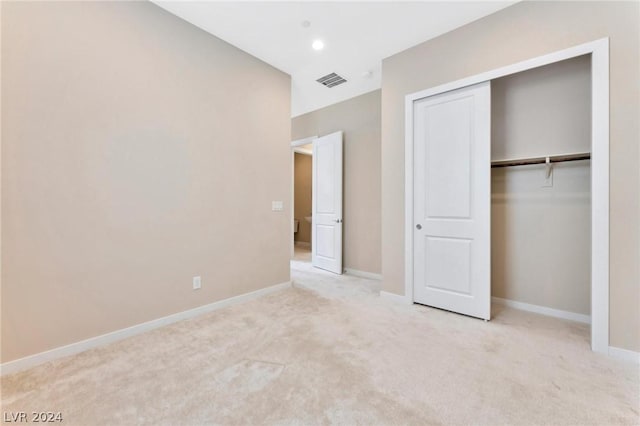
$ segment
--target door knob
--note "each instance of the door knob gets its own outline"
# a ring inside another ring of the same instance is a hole
[[[416,227],[418,230],[421,230],[422,228],[421,224],[417,224]]]
[[[340,223],[343,221],[340,219],[336,219],[335,221],[336,223]]]

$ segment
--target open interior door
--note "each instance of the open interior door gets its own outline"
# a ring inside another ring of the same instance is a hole
[[[490,314],[490,83],[487,82],[418,100],[414,105],[414,217],[413,260],[414,301],[420,303],[488,320]]]
[[[342,234],[343,168],[343,135],[341,131],[315,139],[313,143],[312,208],[312,265],[342,275]]]

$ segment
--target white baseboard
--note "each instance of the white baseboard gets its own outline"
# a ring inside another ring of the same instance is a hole
[[[296,241],[295,240],[294,245],[305,248],[309,248],[311,247],[311,243],[308,242]]]
[[[194,317],[229,306],[238,304],[278,291],[291,287],[291,280],[283,283],[278,284],[248,293],[243,294],[177,313],[122,329],[36,354],[1,364],[0,369],[0,376],[15,373],[53,360],[72,355],[97,347],[102,346],[155,329],[164,326],[186,319]]]
[[[388,292],[384,291],[380,291],[380,296],[381,298],[392,302],[397,303],[408,305],[412,304],[406,296]]]
[[[570,312],[542,306],[506,299],[496,297],[492,297],[492,301],[495,303],[517,309],[540,314],[553,317],[574,321],[587,324],[591,324],[591,317],[587,315]]]
[[[349,268],[345,268],[345,273],[351,275],[369,279],[380,280],[382,279],[382,275],[380,274],[363,271],[353,269]]]
[[[609,356],[618,359],[632,362],[636,363],[640,363],[640,353],[633,351],[625,349],[609,346]]]

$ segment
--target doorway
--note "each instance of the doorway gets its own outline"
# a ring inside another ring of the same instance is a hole
[[[293,254],[292,259],[298,261],[311,263],[312,205],[313,184],[312,180],[313,162],[313,147],[311,142],[306,144],[292,147],[293,155]]]
[[[297,245],[299,256],[309,244],[311,249],[311,263],[314,267],[338,274],[343,274],[343,132],[339,131],[320,137],[310,137],[292,142],[292,240],[291,256],[295,258]],[[309,214],[309,187],[311,191],[311,209]],[[311,175],[308,171],[309,155],[311,159]],[[311,233],[307,232],[310,225]]]

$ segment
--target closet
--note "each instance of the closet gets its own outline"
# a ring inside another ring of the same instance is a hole
[[[609,184],[609,39],[603,38],[496,68],[409,94],[405,99],[405,274],[405,300],[489,320],[493,301],[542,313],[591,323],[591,349],[602,354],[609,352]]]
[[[412,301],[488,320],[491,316],[491,300],[522,308],[588,322],[590,310],[591,276],[591,223],[590,165],[592,141],[591,55],[574,56],[570,58],[448,90],[434,90],[433,95],[408,97],[407,182],[408,193],[407,216],[409,259],[407,263]]]
[[[591,161],[591,56],[585,55],[496,79],[491,82],[491,289],[493,301],[583,322],[589,322],[591,286]]]

